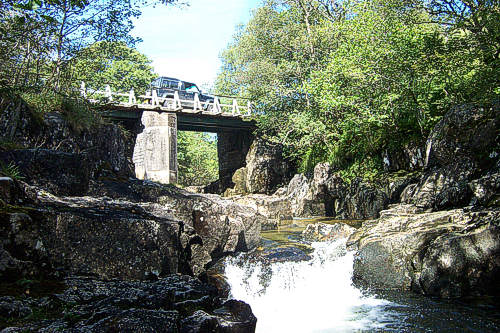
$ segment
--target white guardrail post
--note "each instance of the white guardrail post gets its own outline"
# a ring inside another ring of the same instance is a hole
[[[239,114],[240,114],[239,107],[236,99],[233,99],[232,110],[233,117],[236,113]]]
[[[128,103],[132,105],[132,104],[136,104],[137,102],[135,94],[133,89],[132,87],[129,93],[129,98]]]
[[[110,85],[106,85],[105,90],[105,97],[107,97],[109,102],[112,102],[113,100],[112,93]]]
[[[222,113],[221,106],[219,100],[217,96],[215,96],[213,104],[213,113],[216,114]]]
[[[178,91],[175,91],[174,94],[174,110],[182,107]]]
[[[80,87],[80,93],[81,97],[86,98],[87,98],[85,83],[85,82],[82,81]]]
[[[159,101],[156,90],[154,88],[152,91],[152,105],[157,106],[155,105],[159,105]]]
[[[199,98],[199,94],[197,93],[195,93],[193,104],[193,109],[194,111],[201,110],[202,110],[202,106]]]

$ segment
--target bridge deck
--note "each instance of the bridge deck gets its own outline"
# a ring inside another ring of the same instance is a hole
[[[204,111],[180,108],[175,110],[165,107],[146,104],[139,104],[129,105],[124,102],[119,104],[109,104],[102,107],[104,116],[112,119],[124,121],[139,120],[143,111],[150,111],[174,113],[177,115],[177,126],[178,130],[212,132],[220,132],[234,130],[240,130],[251,131],[256,128],[256,123],[251,117],[225,112],[219,113],[215,113],[211,111]]]

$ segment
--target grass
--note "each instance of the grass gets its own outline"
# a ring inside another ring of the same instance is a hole
[[[0,175],[5,177],[9,177],[15,180],[23,180],[24,178],[21,173],[21,172],[18,167],[15,163],[11,161],[9,164],[5,164],[1,162],[0,163]]]
[[[79,132],[84,129],[87,129],[102,122],[101,118],[92,105],[86,101],[75,95],[66,95],[54,92],[22,92],[21,97],[28,105],[35,116],[41,117],[45,114],[51,112],[58,112],[64,115],[64,116],[70,125],[75,131]]]

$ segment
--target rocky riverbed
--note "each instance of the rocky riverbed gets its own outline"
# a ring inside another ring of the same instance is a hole
[[[349,235],[348,248],[354,252],[353,276],[356,283],[374,289],[395,289],[448,298],[471,296],[498,296],[500,265],[500,194],[500,112],[497,104],[487,108],[468,106],[453,108],[438,124],[422,147],[411,147],[395,154],[383,153],[387,174],[376,180],[353,179],[349,182],[342,178],[337,167],[326,163],[317,164],[313,175],[292,175],[293,166],[283,159],[281,147],[259,140],[255,141],[247,157],[247,166],[237,171],[233,178],[234,188],[226,191],[225,195],[192,193],[170,185],[162,185],[133,178],[131,156],[133,142],[117,125],[107,124],[88,130],[73,130],[59,113],[51,113],[38,120],[25,106],[13,104],[5,108],[0,121],[0,128],[4,134],[0,152],[0,163],[13,176],[0,178],[0,279],[4,285],[14,286],[0,298],[1,325],[5,332],[26,330],[107,331],[117,330],[202,332],[208,328],[216,332],[254,332],[255,319],[250,308],[242,302],[226,301],[227,291],[208,286],[207,268],[226,255],[254,249],[259,246],[261,233],[278,228],[285,219],[318,215],[358,221],[355,229],[337,226],[333,231],[317,225],[307,232],[309,236],[330,239]],[[299,261],[311,259],[307,251],[291,249],[288,254],[278,251],[268,253],[268,260],[301,257]],[[38,292],[40,286],[56,286],[53,290]]]
[[[264,217],[255,210],[216,195],[190,193],[176,187],[133,179],[130,157],[132,142],[117,125],[103,124],[95,128],[74,130],[59,113],[47,114],[41,119],[24,104],[15,102],[3,106],[0,128],[3,134],[0,149],[0,162],[4,172],[12,176],[0,178],[0,278],[3,287],[0,302],[0,327],[6,331],[44,331],[99,332],[118,331],[141,332],[253,332],[256,320],[247,304],[237,301],[225,300],[216,289],[207,284],[206,269],[211,262],[236,251],[247,251],[255,247],[259,240]]]
[[[479,107],[468,105],[453,108],[435,127],[422,147],[410,148],[393,155],[384,154],[385,166],[388,172],[378,179],[371,181],[357,179],[347,182],[341,177],[335,165],[323,163],[317,165],[311,178],[298,173],[287,185],[277,189],[271,197],[262,193],[240,194],[232,197],[236,202],[251,206],[269,219],[263,227],[269,229],[276,228],[282,219],[315,215],[347,219],[365,219],[360,229],[350,237],[349,248],[356,251],[354,277],[356,282],[372,288],[410,290],[427,295],[449,298],[483,295],[499,296],[500,258],[500,106],[496,104],[489,107]],[[248,189],[252,178],[248,177],[234,177],[235,189]],[[261,167],[272,168],[275,163],[261,163]],[[257,159],[249,158],[247,163]]]

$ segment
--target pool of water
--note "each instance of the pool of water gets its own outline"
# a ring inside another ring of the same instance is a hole
[[[301,232],[309,223],[317,223],[319,220],[293,220],[276,230],[263,232],[261,246],[254,252],[227,258],[224,263],[224,274],[231,288],[231,296],[249,303],[258,319],[257,332],[438,332],[500,332],[500,311],[496,304],[497,300],[485,298],[456,301],[434,299],[406,292],[360,290],[351,283],[354,253],[346,250],[345,239],[322,242],[308,242],[303,239]],[[337,223],[334,219],[320,222]],[[349,221],[354,226],[360,221]]]

